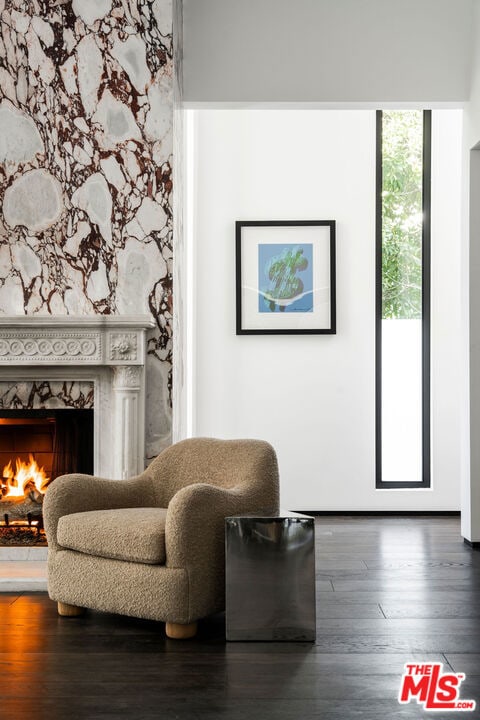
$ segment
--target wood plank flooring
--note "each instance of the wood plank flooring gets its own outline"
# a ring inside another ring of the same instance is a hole
[[[435,716],[438,720],[480,720],[480,707],[473,712],[427,713],[418,704],[398,705],[397,698],[403,666],[407,661],[439,661],[456,672],[468,674],[461,688],[461,697],[480,701],[480,553],[463,544],[458,517],[330,516],[316,519],[317,585],[317,643],[225,643],[223,615],[202,621],[197,639],[182,642],[165,639],[163,624],[92,612],[81,618],[60,618],[46,594],[0,594],[0,718],[12,720],[82,720],[131,719],[204,720],[220,718],[231,720],[292,720],[318,718],[324,720],[364,720],[416,719]]]

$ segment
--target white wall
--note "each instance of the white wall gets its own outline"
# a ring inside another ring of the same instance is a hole
[[[470,482],[466,485],[462,506],[464,516],[462,525],[464,530],[463,534],[469,541],[480,542],[480,383],[480,331],[479,324],[480,302],[480,286],[479,282],[480,272],[480,206],[479,202],[480,194],[480,149],[471,152],[470,157],[470,246],[469,251],[470,343],[469,387],[470,391],[469,415],[470,423],[470,457],[469,474],[467,478]]]
[[[281,500],[286,508],[346,510],[393,509],[397,510],[459,509],[459,454],[460,432],[458,393],[460,361],[455,349],[459,329],[458,186],[459,162],[450,146],[453,137],[458,139],[459,111],[449,111],[434,123],[435,146],[439,154],[434,166],[441,177],[433,186],[435,244],[433,263],[433,342],[433,490],[374,490],[375,334],[374,274],[375,200],[375,113],[371,111],[317,111],[208,110],[191,112],[197,129],[189,175],[195,178],[194,202],[189,220],[195,257],[195,288],[192,312],[195,316],[193,408],[193,434],[226,437],[258,437],[268,439],[277,450],[281,472]],[[240,219],[309,219],[336,219],[337,225],[337,334],[333,336],[235,336],[234,221]]]
[[[184,52],[184,100],[188,102],[330,102],[334,103],[369,102],[456,102],[469,100],[472,0],[321,0],[184,0],[185,47]]]
[[[460,509],[461,464],[462,386],[465,375],[464,355],[462,345],[462,277],[461,273],[462,241],[461,227],[462,209],[462,111],[457,110],[432,112],[432,206],[431,229],[432,256],[431,277],[431,374],[432,476],[435,494],[437,489],[444,488],[451,498],[452,509]]]
[[[462,489],[462,536],[473,542],[480,542],[480,339],[480,294],[479,285],[480,263],[480,214],[479,210],[480,196],[480,0],[474,0],[475,11],[473,29],[475,51],[472,64],[473,69],[470,101],[465,112],[464,161],[464,249],[462,260],[463,349],[465,366],[470,368],[469,376],[465,374],[462,397],[463,402]]]

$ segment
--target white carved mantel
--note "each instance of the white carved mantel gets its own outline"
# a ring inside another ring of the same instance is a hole
[[[115,479],[131,477],[142,471],[145,465],[145,364],[147,331],[155,325],[149,315],[125,316],[0,316],[0,382],[59,381],[79,381],[92,383],[94,394],[94,474]]]

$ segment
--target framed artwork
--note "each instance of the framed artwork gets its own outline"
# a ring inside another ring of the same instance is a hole
[[[335,273],[335,221],[331,220],[319,221],[236,221],[236,334],[336,334]]]

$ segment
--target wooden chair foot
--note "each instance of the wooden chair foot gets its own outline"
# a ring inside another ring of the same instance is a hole
[[[59,615],[65,617],[74,617],[82,615],[84,612],[84,608],[79,607],[60,602],[58,602],[57,605]]]
[[[197,632],[197,622],[189,624],[181,624],[166,622],[166,634],[168,638],[175,639],[187,639],[191,638],[195,636]]]

